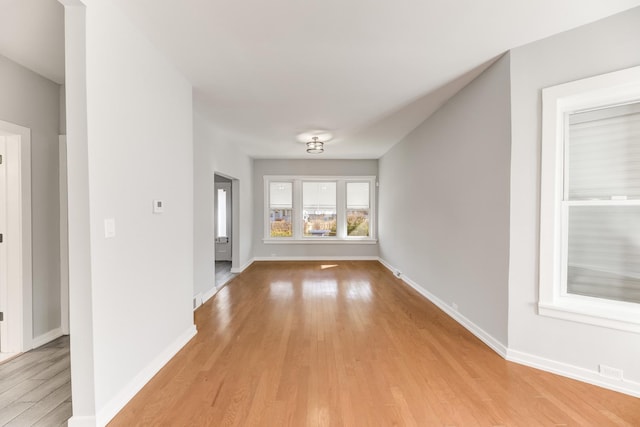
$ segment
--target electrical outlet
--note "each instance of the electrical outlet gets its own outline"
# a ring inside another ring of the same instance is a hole
[[[601,376],[607,377],[613,379],[622,380],[623,378],[623,370],[611,367],[604,365],[599,365],[599,372]]]
[[[457,303],[453,302],[451,305],[452,309],[457,312],[459,308]]]

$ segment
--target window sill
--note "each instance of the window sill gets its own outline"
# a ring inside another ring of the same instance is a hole
[[[377,239],[349,239],[327,238],[320,238],[298,239],[282,238],[276,239],[270,238],[272,239],[263,239],[264,244],[334,244],[377,244]]]
[[[540,301],[538,305],[538,312],[540,315],[615,329],[631,332],[640,333],[640,305],[632,303],[606,300],[601,300],[596,298],[575,296],[559,298],[559,301],[549,302]]]

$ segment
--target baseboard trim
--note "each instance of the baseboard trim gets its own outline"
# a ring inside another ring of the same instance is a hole
[[[73,415],[67,422],[67,427],[96,427],[96,416],[77,416]]]
[[[33,349],[39,347],[48,343],[64,335],[62,328],[59,327],[37,337],[34,337],[31,342],[31,348]]]
[[[255,260],[255,258],[251,258],[249,261],[239,268],[231,268],[230,272],[236,274],[242,273],[245,270],[252,265]]]
[[[417,284],[417,283],[405,275],[403,273],[399,278],[424,297],[430,301],[474,335],[502,357],[506,359],[507,351],[507,347],[473,322],[458,312],[454,310],[443,301]],[[397,269],[381,258],[378,258],[378,261],[396,276]]]
[[[276,256],[272,257],[255,257],[253,261],[377,261],[380,259],[376,256]]]
[[[605,377],[601,375],[596,371],[587,369],[541,357],[517,350],[509,349],[508,348],[506,358],[509,361],[545,371],[573,379],[618,392],[640,398],[640,383],[623,379],[621,380]]]
[[[154,359],[144,368],[114,397],[101,409],[98,411],[94,425],[105,426],[151,379],[155,375],[179,352],[196,334],[197,330],[195,325],[191,325],[187,330],[168,346]],[[84,427],[85,424],[75,424],[71,427]]]

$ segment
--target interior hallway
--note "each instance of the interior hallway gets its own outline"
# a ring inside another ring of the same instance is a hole
[[[583,426],[640,425],[639,399],[506,361],[377,262],[326,262],[256,262],[195,312],[198,335],[144,387],[138,395],[111,421],[110,426],[159,425],[254,425],[271,426],[336,425],[340,426],[439,425],[476,426],[501,425],[578,425]]]

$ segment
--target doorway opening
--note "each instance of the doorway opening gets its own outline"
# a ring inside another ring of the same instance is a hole
[[[219,174],[214,174],[214,210],[215,260],[215,283],[216,289],[219,289],[236,275],[232,272],[236,267],[234,254],[236,250],[238,234],[237,201],[238,180],[230,177]]]
[[[32,308],[31,207],[30,129],[0,120],[0,295],[0,361],[6,360],[31,348],[32,332]]]

